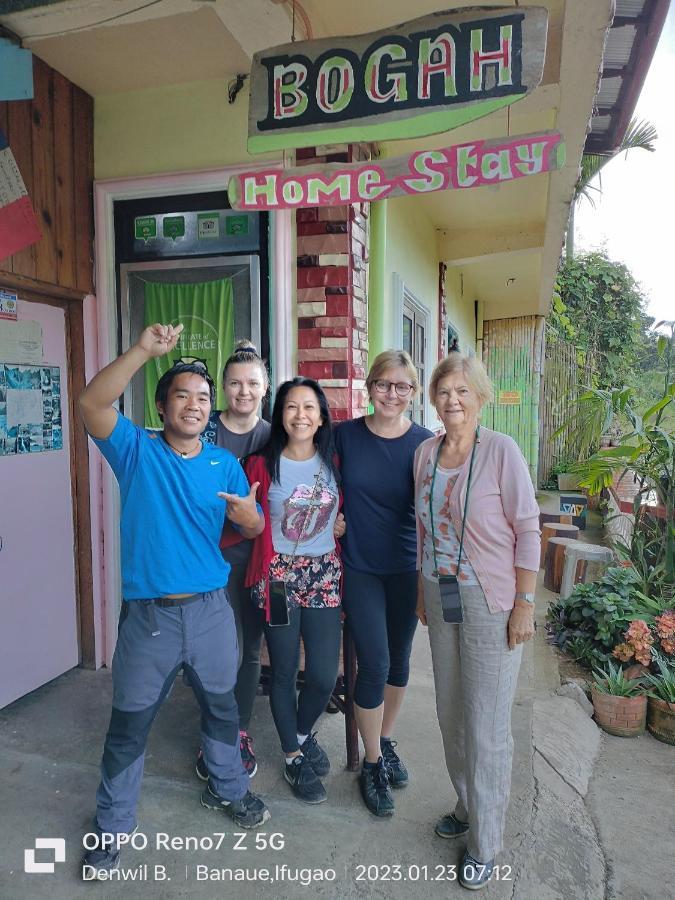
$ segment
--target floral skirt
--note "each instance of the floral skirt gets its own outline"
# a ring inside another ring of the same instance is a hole
[[[269,580],[281,580],[286,583],[289,607],[328,608],[340,606],[340,583],[342,571],[341,560],[334,549],[329,553],[318,557],[296,556],[284,554],[275,554],[270,563]],[[266,579],[261,579],[251,589],[252,601],[261,608],[265,608]]]

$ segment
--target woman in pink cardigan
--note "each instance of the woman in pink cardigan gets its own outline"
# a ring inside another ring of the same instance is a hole
[[[516,443],[510,437],[479,426],[481,407],[492,398],[492,387],[481,361],[454,352],[438,364],[431,377],[429,392],[446,432],[421,443],[415,457],[415,489],[418,532],[418,617],[428,627],[433,663],[438,718],[442,734],[448,771],[458,799],[454,811],[444,816],[435,826],[437,836],[451,840],[466,835],[467,844],[458,875],[461,885],[474,890],[487,885],[502,841],[509,796],[512,760],[511,711],[524,643],[534,636],[534,593],[539,561],[539,513],[527,465]]]

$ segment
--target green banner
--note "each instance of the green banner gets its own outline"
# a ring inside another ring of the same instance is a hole
[[[199,360],[205,363],[217,386],[216,407],[222,409],[224,405],[221,378],[224,363],[234,349],[234,328],[233,291],[231,279],[222,279],[203,283],[189,284],[178,284],[145,282],[144,326],[156,323],[179,325],[183,323],[184,329],[175,350],[168,355],[151,360],[145,365],[145,426],[151,428],[161,428],[162,424],[155,406],[154,394],[159,379],[177,360],[190,361]]]

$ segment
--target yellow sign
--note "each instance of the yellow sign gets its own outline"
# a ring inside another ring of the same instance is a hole
[[[521,391],[507,391],[503,390],[498,392],[498,405],[521,405],[522,397]]]

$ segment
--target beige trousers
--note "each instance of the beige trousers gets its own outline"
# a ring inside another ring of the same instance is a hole
[[[448,624],[443,621],[437,584],[424,578],[425,604],[432,655],[438,719],[443,739],[447,768],[458,799],[454,812],[458,819],[469,823],[468,850],[473,857],[483,863],[493,860],[501,849],[510,790],[513,747],[511,731],[511,712],[522,654],[522,645],[512,651],[508,648],[507,625],[510,612],[490,613],[481,587],[465,587],[461,589],[464,618],[463,625]]]

